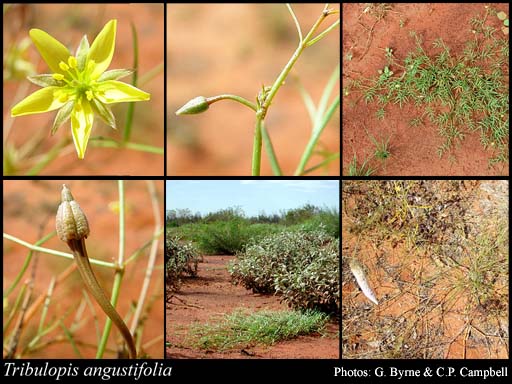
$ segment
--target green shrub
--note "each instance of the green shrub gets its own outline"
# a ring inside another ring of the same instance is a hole
[[[242,251],[249,244],[271,233],[275,233],[282,230],[281,226],[270,224],[249,224],[246,220],[235,219],[228,221],[220,221],[202,225],[195,228],[194,234],[188,234],[192,240],[196,242],[201,251],[207,254],[235,254]]]
[[[300,230],[293,232],[284,232],[268,236],[255,243],[248,246],[244,252],[238,254],[237,260],[229,265],[229,269],[234,282],[240,284],[256,293],[279,293],[288,304],[295,308],[314,308],[329,312],[336,311],[339,306],[339,241],[321,230],[313,231]]]
[[[201,230],[197,234],[197,238],[195,239],[199,248],[207,254],[234,254],[242,249],[248,240],[249,238],[247,227],[248,227],[247,223],[239,219],[234,219],[229,221],[219,221],[201,226]]]
[[[165,261],[165,268],[166,286],[169,287],[171,292],[178,290],[181,281],[182,275],[197,276],[197,265],[201,258],[193,245],[189,242],[181,242],[179,238],[175,236],[166,238]]]

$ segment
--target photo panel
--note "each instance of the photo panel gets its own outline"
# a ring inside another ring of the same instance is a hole
[[[335,180],[171,180],[166,182],[166,358],[174,360],[189,359],[339,359],[339,314],[340,306],[339,267],[339,181]]]
[[[4,176],[19,175],[105,175],[164,176],[164,4],[117,4],[6,4],[3,9],[4,65],[3,100]]]
[[[508,25],[509,5],[505,3],[344,3],[342,13],[343,107],[343,176],[431,176],[504,177],[509,175],[509,29]]]
[[[169,91],[167,101],[167,174],[173,176],[196,176],[323,175],[336,176],[340,174],[340,48],[340,4],[290,4],[167,4],[167,87]]]
[[[346,180],[342,185],[342,359],[415,359],[420,362],[429,359],[508,359],[509,311],[509,180],[388,180]],[[391,362],[401,369],[406,366]]]
[[[3,316],[5,359],[162,359],[164,338],[163,263],[163,205],[164,181],[147,180],[3,180],[3,225],[4,231],[3,264],[4,305]]]

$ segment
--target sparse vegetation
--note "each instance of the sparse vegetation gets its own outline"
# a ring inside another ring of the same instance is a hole
[[[374,284],[379,300],[377,310],[368,310],[365,299],[357,300],[359,289],[344,294],[342,308],[343,357],[351,358],[508,358],[508,181],[448,181],[344,181],[343,186],[343,235],[342,278],[345,283],[353,281],[348,266],[348,258],[357,255],[368,268],[368,275]]]
[[[508,64],[509,56],[508,39],[498,36],[496,29],[487,23],[488,16],[497,12],[486,6],[484,14],[471,19],[470,26],[473,33],[460,54],[455,54],[450,46],[441,38],[434,40],[431,46],[436,50],[433,55],[427,53],[422,38],[413,31],[409,32],[416,44],[416,49],[408,53],[403,61],[397,60],[392,48],[385,48],[386,64],[374,78],[358,78],[344,88],[344,94],[348,95],[353,90],[361,91],[365,103],[376,103],[380,106],[375,115],[380,120],[385,120],[386,108],[389,104],[398,104],[400,108],[407,104],[414,104],[420,113],[409,120],[412,127],[423,125],[428,121],[437,127],[437,131],[444,141],[437,151],[439,158],[452,149],[455,144],[462,141],[468,132],[479,132],[482,146],[493,152],[489,164],[508,163],[509,127],[509,113]],[[385,11],[378,11],[379,17],[384,17]],[[368,6],[369,13],[375,7]]]

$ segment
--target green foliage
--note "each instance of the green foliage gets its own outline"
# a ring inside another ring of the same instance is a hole
[[[239,220],[243,219],[245,215],[241,207],[231,207],[226,209],[222,209],[218,211],[210,213],[205,216],[204,221],[208,223],[218,221],[226,221]]]
[[[182,276],[186,275],[191,276],[197,276],[197,265],[200,260],[200,257],[195,247],[189,242],[182,242],[178,237],[168,234],[166,241],[165,258],[165,271],[166,285],[172,291],[178,291]]]
[[[378,141],[371,135],[369,135],[370,140],[373,142],[376,148],[374,154],[375,158],[379,159],[380,160],[385,160],[391,156],[390,148],[389,144],[390,138],[385,139]]]
[[[199,248],[204,252],[208,254],[233,254],[241,250],[249,239],[249,234],[247,230],[248,226],[246,223],[238,219],[236,220],[215,222],[205,226],[203,226],[203,230],[198,233],[197,242]]]
[[[224,316],[219,321],[195,326],[191,328],[190,334],[193,344],[204,349],[223,350],[248,348],[258,344],[272,345],[280,341],[292,339],[296,337],[322,331],[329,318],[324,314],[316,311],[267,311],[249,312],[245,310],[237,310],[232,313]]]
[[[249,242],[254,242],[270,233],[274,233],[282,230],[282,227],[269,224],[255,224],[251,225],[248,221],[240,219],[234,219],[230,221],[218,221],[193,227],[195,232],[192,238],[197,244],[201,251],[207,254],[234,254],[243,250]]]
[[[279,293],[284,301],[294,308],[307,309],[313,308],[328,312],[335,312],[339,306],[339,240],[333,238],[321,230],[311,231],[284,232],[265,237],[258,242],[247,247],[245,251],[237,255],[237,260],[229,265],[229,269],[234,282],[240,284],[256,293]]]
[[[340,216],[338,210],[334,209],[322,209],[318,214],[312,217],[299,226],[299,230],[310,231],[317,231],[320,229],[329,235],[335,238],[339,238],[340,230]]]
[[[424,115],[437,126],[438,132],[444,141],[437,150],[440,156],[452,148],[455,143],[464,139],[464,131],[479,131],[482,147],[493,149],[493,157],[489,163],[508,162],[509,109],[508,80],[508,40],[494,36],[495,29],[485,24],[489,10],[486,14],[482,17],[472,18],[471,23],[474,33],[460,55],[454,55],[443,40],[439,38],[432,43],[436,53],[430,57],[423,48],[421,38],[412,31],[411,36],[416,40],[416,49],[408,53],[402,64],[393,62],[393,50],[386,49],[385,56],[388,64],[376,77],[358,85],[367,104],[377,100],[381,107],[377,112],[377,117],[382,120],[385,115],[384,107],[390,103],[398,104],[401,108],[405,103],[413,102],[424,113],[410,121],[412,126],[422,124]],[[356,174],[367,173],[364,169],[359,170],[355,161],[351,171]],[[387,151],[379,151],[381,155],[385,155]]]
[[[356,154],[354,154],[353,158],[349,165],[348,170],[348,175],[351,176],[370,176],[375,173],[375,169],[371,168],[369,164],[369,159],[365,159],[365,161],[359,167]]]
[[[306,220],[310,219],[316,215],[320,212],[320,208],[310,204],[307,204],[302,207],[297,208],[288,210],[286,213],[283,213],[283,223],[286,225],[292,225],[302,223]]]

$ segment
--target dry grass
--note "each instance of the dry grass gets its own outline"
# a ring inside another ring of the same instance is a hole
[[[343,350],[343,358],[508,358],[508,185],[506,181],[389,181],[351,182],[346,180],[343,184],[343,232],[342,320]],[[379,299],[379,305],[375,306],[364,298],[350,273],[347,259],[356,256],[368,271],[368,277]]]

